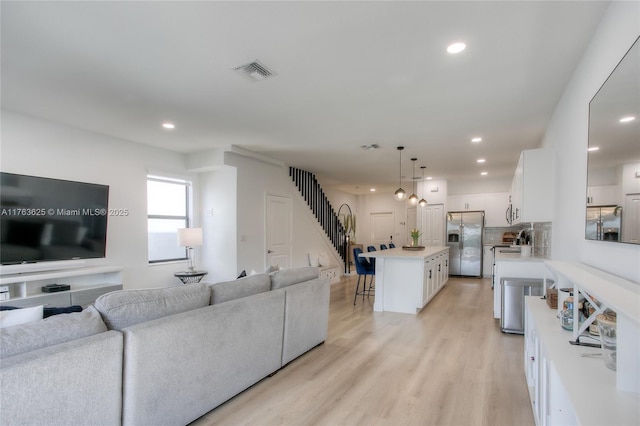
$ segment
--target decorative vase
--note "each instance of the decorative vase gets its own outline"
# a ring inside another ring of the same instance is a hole
[[[412,237],[412,241],[411,246],[413,247],[417,247],[419,243],[418,242],[419,237],[417,235],[416,237]]]

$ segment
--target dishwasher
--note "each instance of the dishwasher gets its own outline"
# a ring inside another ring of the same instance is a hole
[[[500,325],[502,332],[520,334],[524,334],[524,296],[543,296],[543,279],[523,278],[503,278],[500,280],[501,286],[501,314]]]

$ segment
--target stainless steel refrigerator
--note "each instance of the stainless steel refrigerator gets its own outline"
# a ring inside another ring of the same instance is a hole
[[[595,206],[587,207],[586,222],[586,239],[591,240],[620,241],[620,229],[622,212],[622,208],[618,206],[612,205],[610,206]]]
[[[466,211],[464,212],[448,212],[447,217],[447,242],[450,254],[449,269],[450,275],[482,277],[483,238],[484,216],[484,211]]]

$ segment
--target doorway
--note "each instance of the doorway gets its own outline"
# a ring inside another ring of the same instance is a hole
[[[378,213],[370,213],[370,244],[373,245],[387,244],[391,241],[394,234],[394,216],[392,212],[382,212]]]
[[[292,223],[291,218],[292,203],[290,198],[286,197],[271,195],[267,195],[266,204],[266,256],[265,263],[267,267],[276,265],[282,268],[289,268],[290,266],[292,253],[291,248]]]

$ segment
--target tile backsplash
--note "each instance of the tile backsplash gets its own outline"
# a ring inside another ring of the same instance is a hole
[[[534,223],[533,230],[533,253],[549,258],[551,255],[551,240],[552,224],[549,222],[542,222],[540,223]],[[488,227],[484,228],[483,244],[488,245],[495,245],[502,244],[502,237],[505,232],[518,232],[523,229],[530,229],[530,224],[522,224],[518,226],[508,227]]]

